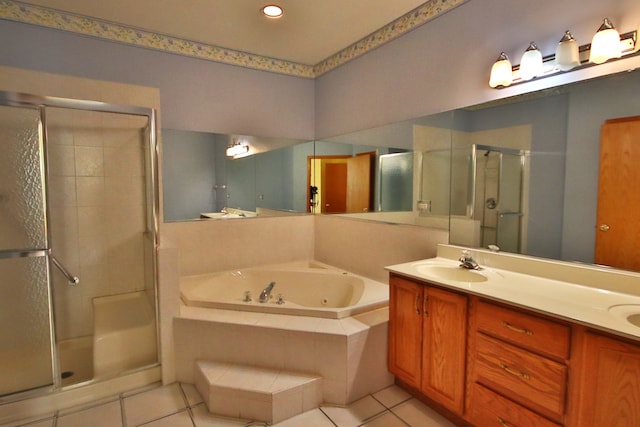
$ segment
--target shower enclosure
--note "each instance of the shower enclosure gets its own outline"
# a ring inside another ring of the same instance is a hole
[[[118,375],[158,364],[155,256],[157,226],[155,110],[147,108],[115,105],[98,102],[0,92],[0,404]],[[110,332],[123,336],[117,327],[128,324],[128,317],[140,317],[141,307],[147,307],[153,325],[146,329],[135,328],[152,348],[142,357],[127,358],[121,363],[111,363],[130,352],[126,347],[102,357],[97,350],[104,339],[97,324],[101,321],[94,309],[115,299],[128,300],[134,295],[144,303],[137,306],[119,304],[112,311],[120,322],[110,322]]]

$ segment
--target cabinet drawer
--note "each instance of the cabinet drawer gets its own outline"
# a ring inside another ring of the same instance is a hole
[[[479,330],[525,347],[537,352],[561,359],[567,359],[569,354],[570,332],[570,327],[549,320],[485,302],[479,301],[477,309],[477,326]]]
[[[477,355],[474,380],[494,390],[523,405],[556,419],[561,419],[564,413],[566,387],[567,367],[551,360],[531,353],[480,333],[476,335]]]
[[[471,392],[471,404],[468,416],[469,421],[475,426],[488,427],[522,427],[526,426],[545,427],[560,427],[560,425],[550,421],[523,407],[493,392],[478,384],[473,384]]]

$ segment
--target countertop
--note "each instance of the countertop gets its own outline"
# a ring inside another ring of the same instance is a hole
[[[389,271],[407,277],[440,285],[444,287],[493,300],[503,302],[558,318],[575,322],[597,329],[640,341],[640,328],[627,321],[627,316],[640,312],[640,295],[618,291],[614,285],[613,290],[602,287],[595,287],[529,274],[525,274],[505,268],[482,266],[482,270],[466,270],[460,267],[457,260],[440,256],[440,250],[438,257],[424,260],[394,265],[385,268]],[[613,273],[610,282],[614,283],[617,277]],[[638,285],[640,288],[640,276],[638,276]],[[466,278],[485,281],[471,281]]]

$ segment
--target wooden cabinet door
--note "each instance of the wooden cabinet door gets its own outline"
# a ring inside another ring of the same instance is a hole
[[[458,414],[462,413],[464,400],[465,369],[467,324],[467,297],[462,295],[435,288],[427,287],[425,291],[425,308],[423,316],[423,331],[421,391],[434,400]]]
[[[581,388],[573,396],[581,402],[578,408],[579,420],[576,425],[582,427],[606,427],[613,426],[636,427],[640,426],[640,346],[634,345],[614,339],[591,333],[585,333],[584,348],[584,363],[579,374],[582,380]]]
[[[422,334],[422,306],[423,286],[411,281],[392,275],[390,276],[389,326],[388,363],[390,372],[409,385],[418,388],[420,379]]]

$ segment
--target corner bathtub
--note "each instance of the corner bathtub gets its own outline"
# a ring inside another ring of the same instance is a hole
[[[327,265],[312,261],[273,265],[209,274],[182,277],[180,281],[181,299],[185,305],[199,307],[296,315],[339,319],[383,307],[388,306],[389,286]],[[261,291],[271,282],[275,282],[269,301],[265,303],[258,302]],[[278,305],[278,298],[281,294],[284,303]],[[252,301],[245,301],[245,296],[247,291]]]

